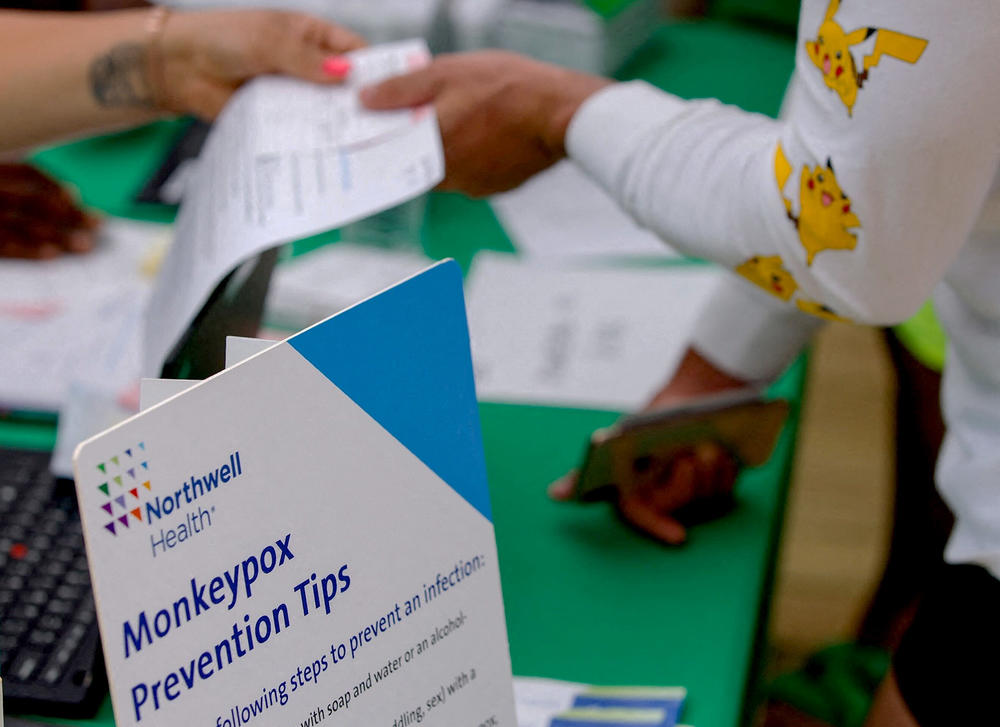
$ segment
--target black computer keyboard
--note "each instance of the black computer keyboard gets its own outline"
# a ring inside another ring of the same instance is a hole
[[[4,707],[6,712],[72,716],[83,716],[94,711],[104,693],[106,683],[80,520],[72,481],[55,479],[48,471],[49,452],[0,449],[0,675],[3,679]]]

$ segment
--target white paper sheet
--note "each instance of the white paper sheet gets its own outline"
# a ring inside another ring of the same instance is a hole
[[[281,264],[274,273],[265,306],[265,320],[269,325],[292,330],[299,330],[315,323],[427,267],[432,261],[417,251],[379,249],[346,243],[327,246]]]
[[[104,222],[95,251],[82,255],[67,255],[51,261],[0,260],[0,359],[0,406],[17,409],[58,411],[65,403],[70,384],[75,380],[97,382],[107,390],[126,386],[138,378],[142,313],[151,285],[147,269],[170,239],[171,227],[109,218]]]
[[[508,234],[523,255],[549,258],[580,257],[678,257],[677,253],[654,234],[638,226],[611,197],[572,162],[567,160],[536,176],[515,190],[492,197],[491,204]]]
[[[233,336],[227,336],[226,341],[225,368],[229,368],[265,350],[275,344],[277,341],[267,339]]]
[[[353,71],[346,85],[320,86],[286,78],[266,77],[255,80],[240,90],[218,118],[207,140],[178,216],[176,241],[166,259],[149,308],[147,335],[143,348],[145,373],[157,373],[166,355],[216,284],[236,265],[270,246],[343,225],[400,203],[433,187],[443,177],[443,156],[436,118],[431,109],[378,113],[362,110],[357,97],[358,89],[374,81],[426,64],[430,56],[423,41],[409,41],[352,52]]]
[[[627,411],[643,405],[672,375],[688,343],[698,313],[706,300],[718,273],[706,265],[683,265],[655,268],[573,268],[551,262],[522,261],[512,256],[480,253],[476,258],[466,286],[470,330],[478,396],[482,400]]]

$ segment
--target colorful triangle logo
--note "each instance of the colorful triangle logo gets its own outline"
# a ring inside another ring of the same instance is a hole
[[[109,490],[108,483],[104,483],[98,487],[99,490],[103,492],[105,496],[110,496],[109,494]]]
[[[127,471],[130,478],[134,479],[135,477],[135,472],[134,468],[131,468]]]
[[[132,488],[129,492],[132,496],[138,499],[138,493],[137,488]]]
[[[116,496],[115,501],[120,507],[124,508],[126,507],[125,502],[125,497],[123,496]]]
[[[109,515],[113,514],[112,511],[112,504],[109,502],[102,505],[101,504],[101,509],[102,509],[108,513]]]
[[[129,457],[132,457],[132,452],[131,448],[125,450],[125,454]]]
[[[141,484],[146,488],[146,489],[151,491],[151,483],[148,481],[146,481]]]
[[[144,451],[145,450],[145,446],[144,442],[139,442],[138,445],[140,449]]]
[[[144,461],[141,464],[141,465],[144,470],[148,470],[148,462]]]
[[[120,476],[115,476],[113,479],[117,485],[122,486],[122,477]]]
[[[129,513],[141,522],[142,521],[141,512],[140,508],[136,508],[132,510]]]
[[[111,461],[117,466],[119,466],[119,460],[118,456],[113,456],[112,458],[111,456]]]
[[[97,465],[97,467],[102,473],[106,473],[106,463],[102,463]]]
[[[118,518],[118,522],[120,523],[127,528],[128,527],[129,527],[127,514],[123,515]]]
[[[105,525],[105,528],[110,531],[112,535],[116,535],[115,524],[113,521]]]

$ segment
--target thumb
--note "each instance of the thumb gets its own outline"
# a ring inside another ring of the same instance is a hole
[[[578,473],[574,469],[559,479],[551,483],[548,489],[548,494],[553,500],[560,501],[566,501],[572,499],[576,488]]]
[[[360,96],[363,105],[372,110],[387,110],[419,106],[432,102],[441,89],[441,81],[436,65],[433,63],[426,67],[410,73],[394,77],[372,86],[362,89]]]

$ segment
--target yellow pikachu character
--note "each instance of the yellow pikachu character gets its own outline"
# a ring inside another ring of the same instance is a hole
[[[857,236],[848,230],[862,226],[859,218],[852,212],[850,199],[837,182],[831,160],[827,160],[825,166],[816,166],[811,170],[804,164],[800,177],[800,207],[798,217],[792,212],[792,200],[784,196],[784,187],[792,173],[792,167],[779,144],[776,150],[775,161],[776,180],[789,218],[794,222],[798,231],[799,239],[807,254],[807,265],[811,266],[816,255],[823,250],[830,249],[853,250],[857,243]]]
[[[858,93],[868,78],[870,69],[876,66],[884,54],[911,64],[917,63],[928,43],[927,40],[880,28],[863,27],[847,33],[833,18],[839,8],[841,0],[831,0],[815,40],[806,41],[805,47],[810,58],[823,74],[825,84],[837,93],[851,116]],[[873,35],[877,34],[872,54],[863,57],[862,70],[858,71],[850,49]]]
[[[754,256],[737,267],[736,272],[755,284],[784,301],[789,301],[798,289],[798,285],[792,276],[784,267],[780,256]]]

